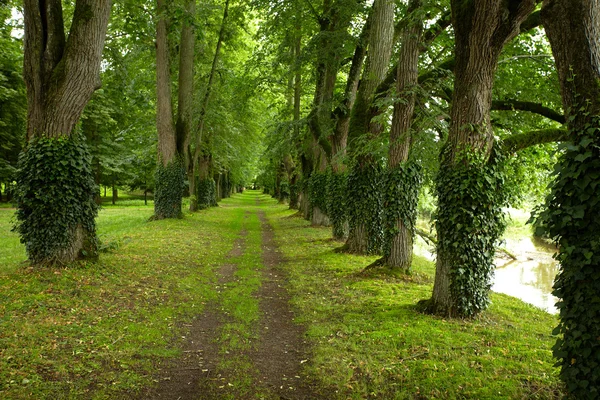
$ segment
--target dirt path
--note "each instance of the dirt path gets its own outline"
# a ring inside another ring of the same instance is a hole
[[[290,298],[285,287],[285,277],[282,268],[283,261],[274,240],[274,233],[265,216],[264,212],[260,212],[259,217],[261,221],[262,235],[263,282],[258,294],[261,317],[259,324],[260,335],[256,353],[253,356],[253,361],[259,372],[259,383],[268,387],[275,394],[284,399],[313,399],[318,397],[302,375],[302,364],[308,361],[307,345],[304,339],[304,328],[297,324],[293,323],[293,314],[289,305]]]
[[[175,361],[167,368],[161,371],[157,387],[142,395],[141,399],[173,399],[177,400],[194,399],[218,399],[223,398],[217,389],[225,378],[216,371],[219,357],[219,345],[220,329],[226,316],[220,313],[216,304],[209,304],[202,315],[197,316],[190,325],[185,326],[189,329],[185,337],[182,357]],[[236,265],[231,263],[225,263],[218,269],[216,289],[225,286],[234,280]],[[245,250],[245,241],[246,231],[242,230],[231,251],[226,255],[226,259],[241,256]]]
[[[248,351],[231,353],[222,351],[220,342],[224,325],[233,320],[219,305],[219,300],[207,305],[203,314],[196,317],[191,324],[185,326],[188,330],[183,347],[183,355],[157,374],[157,386],[142,394],[141,399],[171,399],[175,400],[222,399],[315,399],[326,398],[315,393],[302,371],[304,363],[308,361],[307,345],[304,339],[304,328],[294,323],[289,303],[290,298],[285,287],[286,279],[283,267],[283,260],[274,240],[274,233],[263,211],[258,211],[262,239],[261,252],[263,266],[260,273],[262,284],[253,295],[258,302],[259,318],[252,328],[253,338]],[[236,282],[237,265],[226,260],[260,249],[248,248],[246,241],[247,231],[243,229],[217,273],[216,291],[226,290],[228,284]],[[228,361],[239,357],[251,363],[250,369],[224,368]],[[246,387],[237,387],[229,382],[240,382],[238,374],[246,374],[245,378],[252,383]],[[250,211],[245,212],[248,219]]]

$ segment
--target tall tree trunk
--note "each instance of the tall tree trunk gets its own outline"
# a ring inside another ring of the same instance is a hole
[[[348,75],[343,103],[334,110],[334,116],[336,120],[335,129],[331,138],[332,148],[331,164],[332,168],[332,175],[329,180],[328,195],[331,222],[333,239],[342,240],[347,238],[349,229],[346,209],[347,179],[346,167],[342,161],[346,151],[351,112],[354,106],[361,74],[366,54],[371,22],[372,13],[370,13],[364,25],[353,55],[350,71]]]
[[[554,293],[559,299],[560,324],[557,328],[559,335],[553,351],[561,366],[560,378],[566,383],[569,398],[597,398],[600,394],[600,327],[597,322],[600,317],[600,307],[597,300],[600,289],[600,244],[598,237],[600,230],[600,205],[598,199],[600,156],[600,3],[596,0],[545,0],[542,10],[542,21],[551,44],[559,77],[563,106],[569,131],[569,144],[560,158],[551,193],[547,200],[547,211],[542,216],[548,235],[557,239],[559,250],[557,257],[561,265],[554,287]]]
[[[177,156],[177,139],[173,118],[173,113],[171,83],[169,48],[168,35],[167,5],[169,0],[157,0],[157,11],[158,19],[156,31],[156,63],[157,85],[157,115],[158,151],[159,163],[164,167],[175,160]]]
[[[156,63],[157,85],[157,113],[156,117],[158,140],[158,164],[155,189],[154,214],[153,218],[157,219],[181,217],[182,212],[182,194],[184,183],[183,167],[181,155],[178,151],[177,133],[174,125],[171,84],[168,31],[169,22],[167,18],[169,0],[157,0],[157,10],[158,18],[156,32]]]
[[[100,87],[100,67],[111,5],[111,0],[77,0],[68,37],[65,37],[61,0],[24,0],[24,77],[26,85],[28,105],[27,122],[27,139],[30,145],[25,149],[18,178],[18,229],[30,260],[33,264],[46,265],[69,263],[82,255],[96,254],[95,217],[98,209],[93,199],[98,188],[94,185],[89,152],[83,142],[75,144],[78,139],[73,134],[75,126],[94,91]],[[51,165],[64,149],[72,159],[70,165],[79,165],[76,170],[69,166]],[[56,142],[41,153],[42,139],[68,138],[61,144]],[[39,196],[60,191],[64,196],[52,198],[55,203],[50,204]],[[56,173],[54,182],[36,181],[46,173]],[[36,163],[27,163],[28,153],[37,153],[40,157]],[[77,188],[78,196],[63,190],[72,184],[81,185]],[[62,212],[67,207],[72,215],[66,216]]]
[[[413,13],[421,7],[420,0],[411,0],[408,9],[410,22],[402,34],[400,54],[397,73],[397,84],[396,88],[402,99],[395,103],[390,134],[390,144],[388,162],[388,182],[390,186],[385,192],[385,211],[388,217],[386,223],[390,228],[386,233],[384,249],[384,263],[392,268],[408,271],[412,263],[414,230],[419,184],[419,178],[411,175],[412,171],[407,165],[412,139],[412,127],[415,102],[415,91],[418,84],[418,70],[420,39],[422,28],[422,21]],[[398,204],[398,199],[409,200]],[[406,168],[399,168],[402,164]]]
[[[193,84],[194,70],[195,38],[194,19],[196,11],[196,0],[189,0],[186,4],[186,16],[183,18],[181,32],[179,60],[178,89],[178,112],[176,126],[177,150],[179,154],[185,154],[190,143],[192,130],[193,116],[192,110],[193,106],[194,87]]]
[[[201,172],[201,158],[206,158],[210,159],[210,146],[205,144],[211,141],[209,137],[204,137],[204,127],[206,114],[210,101],[213,83],[215,78],[217,66],[219,61],[220,52],[225,36],[225,32],[228,16],[229,4],[229,0],[225,0],[223,16],[212,64],[205,92],[200,106],[198,123],[195,134],[196,140],[195,146],[193,154],[191,154],[191,148],[189,149],[191,157],[187,164],[188,182],[194,182]],[[196,194],[197,190],[195,185],[190,184],[190,211],[194,211],[198,209],[197,198]]]
[[[535,7],[535,0],[520,0],[500,3],[496,0],[452,0],[453,25],[455,32],[455,79],[448,141],[443,151],[438,181],[438,207],[441,213],[436,224],[438,237],[436,271],[433,295],[429,307],[432,312],[449,316],[466,317],[475,315],[487,307],[495,240],[499,234],[496,222],[490,222],[500,209],[500,204],[482,204],[490,184],[484,183],[472,190],[449,194],[447,181],[465,169],[475,172],[482,167],[473,163],[473,157],[486,161],[493,146],[493,135],[490,120],[493,81],[499,55],[505,44],[518,34],[520,25]],[[472,210],[456,206],[457,202],[465,204],[471,203]],[[478,223],[489,223],[493,226],[479,227]],[[469,187],[478,182],[470,182]]]
[[[375,232],[381,229],[380,210],[374,211],[378,206],[372,202],[373,196],[364,196],[364,190],[373,191],[372,185],[377,186],[378,175],[376,163],[369,154],[360,154],[357,141],[361,138],[374,139],[384,130],[382,124],[371,121],[378,111],[373,103],[376,89],[386,75],[392,53],[394,32],[394,2],[390,0],[374,0],[368,46],[369,50],[363,75],[351,117],[348,138],[353,141],[350,150],[358,156],[349,179],[348,192],[350,201],[348,208],[350,227],[348,239],[345,246],[348,251],[352,253],[362,254],[379,251]],[[380,190],[375,189],[374,195],[378,194]]]

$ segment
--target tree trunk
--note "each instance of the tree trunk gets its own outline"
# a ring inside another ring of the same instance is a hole
[[[441,156],[440,178],[448,177],[471,162],[466,154],[485,159],[489,157],[493,144],[493,135],[490,120],[493,81],[499,55],[505,44],[518,34],[520,25],[535,7],[535,0],[523,0],[507,2],[499,2],[495,0],[452,0],[453,24],[455,32],[455,79],[448,141]],[[473,221],[484,217],[490,204],[473,204],[473,210],[463,210],[460,217],[464,224],[476,230],[465,229],[462,224],[440,221],[436,224],[438,236],[436,272],[433,294],[429,307],[431,312],[454,317],[466,317],[475,315],[487,307],[494,249],[492,236],[482,238],[484,243],[478,248],[472,238],[479,235]],[[460,210],[452,207],[458,201],[464,202],[466,198],[457,199],[455,195],[442,196],[446,188],[440,186],[438,177],[438,201],[440,210]],[[472,281],[471,291],[465,291],[452,281],[459,274]],[[450,242],[467,245],[472,244],[470,252],[461,254]],[[487,189],[484,183],[474,196],[479,196],[480,192]],[[498,208],[499,204],[490,205]]]
[[[198,175],[199,170],[200,158],[210,158],[210,154],[206,154],[210,151],[210,137],[204,137],[204,127],[206,114],[210,101],[213,83],[215,78],[218,61],[220,56],[220,52],[225,36],[225,32],[228,16],[229,4],[229,0],[225,1],[222,21],[218,38],[205,92],[201,103],[199,112],[198,123],[195,134],[196,138],[195,148],[192,155],[190,147],[189,152],[188,157],[192,159],[187,161],[188,165],[187,171],[189,182],[193,182]],[[195,185],[190,185],[190,211],[195,211],[198,207],[196,200],[196,190]]]
[[[77,0],[68,37],[65,34],[61,0],[24,0],[24,78],[26,85],[28,105],[27,122],[27,139],[30,145],[23,152],[36,151],[37,140],[43,138],[66,138],[71,143],[77,140],[73,134],[75,126],[94,91],[100,87],[100,67],[111,5],[111,0]],[[59,204],[48,205],[44,200],[31,207],[40,194],[56,191],[65,192],[63,187],[58,188],[59,176],[52,182],[40,182],[34,193],[28,189],[27,170],[21,177],[18,199],[19,209],[17,218],[22,241],[26,243],[27,253],[32,263],[42,265],[66,264],[81,256],[96,254],[95,218],[97,209],[94,199],[97,188],[93,183],[93,175],[87,149],[81,151],[71,148],[79,168],[74,170],[68,166],[56,166],[56,172],[64,174],[68,172],[85,182],[85,187],[79,187],[80,196],[69,194],[54,199],[65,207],[77,208],[68,219],[55,211]],[[68,238],[58,246],[58,238],[52,237],[54,233],[61,235],[66,233]],[[42,157],[48,160],[55,156],[48,151]],[[44,220],[35,219],[39,215],[46,215]],[[23,201],[24,197],[30,199],[26,205]],[[47,243],[48,237],[56,243]],[[62,232],[53,232],[59,227]],[[73,184],[72,180],[64,184]]]
[[[377,108],[373,105],[375,90],[386,75],[393,48],[394,24],[394,2],[390,0],[375,0],[372,12],[372,21],[369,36],[368,46],[369,50],[363,75],[351,117],[348,138],[354,142],[350,144],[352,153],[358,156],[358,160],[354,166],[354,176],[370,180],[369,172],[377,170],[373,166],[374,161],[369,154],[361,154],[361,150],[357,145],[357,139],[364,138],[372,139],[380,134],[384,128],[381,124],[371,121],[377,112]],[[348,189],[350,202],[348,207],[350,230],[346,246],[353,253],[364,254],[364,250],[378,247],[368,243],[375,238],[369,238],[371,229],[366,224],[373,225],[374,229],[378,230],[379,210],[369,210],[378,207],[370,200],[372,196],[364,196],[364,193],[360,193],[361,188],[349,184]],[[363,183],[368,186],[368,181]],[[364,214],[359,216],[357,212]]]
[[[542,21],[552,47],[559,78],[562,100],[569,132],[569,142],[559,159],[556,176],[547,199],[547,210],[540,215],[550,237],[556,238],[559,250],[556,257],[562,265],[555,281],[553,294],[558,297],[560,322],[555,332],[558,338],[553,350],[561,368],[560,377],[565,382],[569,398],[598,398],[600,394],[599,349],[600,327],[597,322],[600,317],[600,307],[597,300],[600,286],[598,274],[600,267],[600,244],[598,240],[600,229],[600,205],[598,198],[600,158],[600,4],[597,0],[545,0],[542,10]]]
[[[156,32],[156,62],[157,84],[157,114],[158,154],[158,163],[154,201],[154,219],[172,218],[179,218],[182,213],[182,193],[184,182],[182,159],[181,155],[178,151],[178,145],[177,134],[173,119],[173,114],[168,33],[168,8],[169,0],[157,0],[157,10],[158,18]]]
[[[157,11],[158,19],[156,31],[156,63],[157,85],[157,116],[158,148],[159,164],[165,167],[176,159],[177,155],[177,139],[173,118],[170,65],[168,35],[167,5],[169,0],[157,0]]]
[[[113,182],[112,187],[112,204],[115,205],[116,205],[116,201],[118,200],[118,190]]]
[[[27,137],[29,141],[37,137],[56,137],[67,136],[71,134],[93,92],[100,87],[100,66],[111,5],[111,0],[80,0],[76,2],[72,26],[67,40],[65,36],[61,0],[26,0],[24,10],[25,26],[24,49],[24,76],[27,89],[28,108]]]
[[[186,13],[183,19],[182,23],[180,43],[178,85],[178,111],[176,127],[177,147],[178,154],[186,154],[187,148],[190,144],[193,119],[192,106],[193,108],[194,85],[194,60],[195,36],[194,21],[196,10],[196,0],[188,0],[185,5]],[[186,157],[186,163],[188,162]]]
[[[411,22],[402,34],[402,42],[397,73],[397,84],[396,88],[402,99],[395,103],[390,134],[390,143],[388,163],[390,182],[394,188],[385,192],[387,207],[385,207],[387,212],[395,209],[394,205],[399,198],[407,197],[407,193],[398,193],[398,191],[410,189],[414,192],[414,199],[418,197],[418,188],[411,185],[399,185],[394,179],[397,172],[405,175],[399,177],[405,181],[415,183],[410,176],[406,176],[407,169],[399,170],[400,165],[408,162],[412,138],[412,127],[415,102],[415,91],[418,84],[418,70],[420,39],[422,28],[422,23],[419,17]],[[409,271],[412,262],[414,227],[406,224],[414,224],[414,216],[416,216],[416,202],[404,202],[396,213],[390,213],[387,223],[393,227],[386,235],[384,263],[391,268]],[[421,7],[420,0],[410,0],[408,11],[412,14]]]

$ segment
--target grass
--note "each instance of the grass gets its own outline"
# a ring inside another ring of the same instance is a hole
[[[297,321],[307,326],[307,339],[314,349],[306,368],[319,386],[341,399],[470,398],[560,398],[560,387],[550,349],[555,339],[549,334],[557,322],[556,317],[505,295],[492,294],[492,307],[475,321],[447,320],[417,313],[415,303],[431,296],[434,264],[416,257],[410,278],[375,272],[368,277],[358,273],[375,258],[337,254],[332,250],[342,244],[331,241],[328,228],[313,228],[271,199],[252,192],[222,201],[221,207],[186,215],[184,219],[147,222],[153,208],[138,200],[128,200],[128,205],[105,206],[98,217],[98,232],[110,251],[103,253],[98,263],[65,269],[28,269],[24,263],[25,252],[10,228],[11,210],[0,209],[0,399],[51,398],[130,399],[152,384],[159,365],[165,365],[181,355],[180,345],[185,323],[204,311],[206,304],[217,304],[228,317],[219,337],[220,370],[239,372],[234,383],[240,396],[251,392],[253,364],[248,351],[257,335],[258,307],[254,294],[260,285],[260,224],[255,211],[264,209],[276,233],[277,240],[285,259]],[[226,262],[237,266],[234,280],[222,286],[217,281],[217,271]],[[225,259],[244,230],[245,250],[241,255]]]
[[[205,303],[218,296],[214,288],[215,272],[238,235],[237,214],[226,209],[213,209],[190,215],[181,220],[147,221],[152,212],[152,207],[105,207],[98,217],[98,232],[105,242],[120,242],[117,250],[102,255],[100,262],[68,269],[30,269],[21,264],[25,254],[15,235],[8,232],[11,212],[0,211],[0,335],[0,398],[15,399],[46,398],[89,398],[102,399],[129,398],[151,384],[159,363],[166,362],[179,354],[178,340],[182,323],[201,313]]]
[[[294,302],[299,311],[298,321],[307,325],[309,337],[314,346],[313,361],[308,365],[313,376],[319,377],[322,385],[338,391],[340,398],[362,399],[453,398],[493,399],[498,398],[561,398],[561,389],[551,352],[555,339],[550,334],[557,321],[555,317],[512,297],[493,293],[491,308],[474,321],[449,320],[419,313],[415,306],[418,301],[431,297],[434,271],[434,264],[418,256],[413,262],[413,275],[406,277],[384,274],[364,276],[359,272],[376,258],[336,254],[333,249],[342,244],[330,241],[330,229],[309,227],[307,222],[297,218],[289,218],[290,212],[279,206],[279,211],[270,213],[271,221],[276,228],[279,243],[286,256]]]

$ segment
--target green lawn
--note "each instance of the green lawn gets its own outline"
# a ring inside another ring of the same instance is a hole
[[[151,384],[158,365],[177,357],[184,322],[201,313],[206,303],[216,299],[233,318],[223,329],[222,351],[239,354],[220,367],[240,371],[238,386],[250,385],[246,375],[253,365],[243,356],[255,331],[258,309],[252,294],[260,285],[260,252],[250,251],[227,261],[237,265],[237,283],[221,293],[215,288],[216,272],[243,229],[247,230],[246,245],[255,250],[260,244],[259,220],[253,216],[244,219],[246,210],[265,210],[284,254],[297,321],[306,325],[308,340],[314,352],[304,365],[317,384],[338,394],[338,398],[451,398],[558,398],[560,387],[550,349],[555,339],[550,335],[557,318],[513,298],[494,294],[492,307],[475,321],[447,320],[417,313],[415,303],[431,295],[433,264],[421,258],[414,259],[414,274],[409,278],[378,274],[366,277],[358,274],[373,258],[336,254],[332,250],[342,244],[331,241],[329,228],[313,228],[268,197],[252,191],[223,201],[221,207],[186,215],[184,219],[147,222],[153,208],[142,203],[105,207],[98,217],[98,232],[108,253],[102,253],[99,263],[64,269],[32,270],[22,263],[26,255],[16,236],[10,232],[11,209],[0,209],[0,398],[15,399],[48,398],[106,399],[130,398]]]

